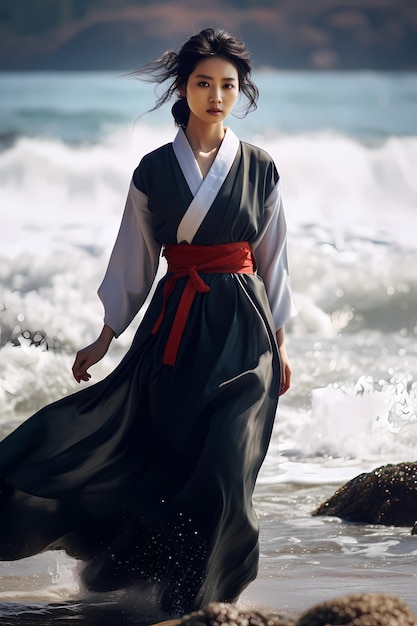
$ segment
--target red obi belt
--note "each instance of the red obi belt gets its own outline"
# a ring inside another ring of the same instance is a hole
[[[210,291],[210,287],[201,278],[200,273],[236,273],[253,274],[256,269],[256,264],[252,249],[248,242],[237,242],[210,246],[181,244],[165,246],[163,254],[166,258],[168,263],[168,273],[173,274],[166,280],[163,290],[163,308],[151,332],[155,335],[163,321],[167,301],[174,289],[177,279],[188,276],[175,316],[165,349],[163,363],[171,366],[175,365],[176,358],[184,329],[196,293],[204,293]]]

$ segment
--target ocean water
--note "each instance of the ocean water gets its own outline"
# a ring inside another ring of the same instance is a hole
[[[417,200],[417,74],[376,73],[293,73],[265,71],[254,75],[262,93],[258,110],[243,119],[231,117],[228,123],[239,136],[270,151],[281,173],[289,238],[290,272],[299,315],[287,327],[287,341],[293,369],[293,386],[281,400],[270,449],[256,487],[255,503],[261,524],[261,557],[259,578],[243,594],[241,603],[299,612],[318,601],[353,591],[388,591],[402,596],[417,612],[415,560],[417,541],[409,529],[345,523],[336,518],[311,518],[311,511],[340,485],[363,471],[391,462],[414,460],[417,429],[417,247],[415,231]],[[143,114],[154,102],[153,88],[126,77],[105,73],[0,74],[0,435],[5,434],[40,407],[78,388],[70,373],[75,351],[95,338],[102,322],[102,310],[96,294],[117,231],[131,173],[142,155],[175,136],[168,107],[150,114]],[[0,624],[52,623],[115,624],[148,622],[153,619],[134,591],[88,597],[77,584],[76,563],[61,553],[48,553],[14,563],[0,563]],[[92,369],[93,383],[107,374],[124,355],[141,316],[112,346],[104,361]]]

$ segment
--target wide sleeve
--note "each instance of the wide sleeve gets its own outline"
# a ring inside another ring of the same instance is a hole
[[[290,318],[296,316],[296,311],[289,278],[287,251],[287,229],[282,202],[280,179],[267,198],[264,205],[265,223],[258,237],[252,244],[258,267],[258,272],[264,282],[273,317],[275,328],[278,329],[285,325]]]
[[[152,217],[148,209],[147,196],[141,191],[136,188],[132,180],[129,190],[120,227],[104,278],[98,290],[99,297],[103,304],[105,313],[104,322],[114,331],[116,338],[124,331],[136,315],[143,304],[150,290],[157,271],[161,246],[154,239],[152,224]]]

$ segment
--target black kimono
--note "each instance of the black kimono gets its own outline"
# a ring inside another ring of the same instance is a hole
[[[256,575],[258,560],[258,522],[252,506],[254,484],[270,440],[280,387],[280,365],[274,333],[294,313],[286,260],[286,230],[277,171],[271,158],[262,150],[240,142],[229,128],[211,169],[204,180],[182,129],[172,142],[145,156],[134,173],[121,226],[99,295],[104,304],[106,324],[119,336],[141,308],[152,285],[164,244],[205,245],[250,241],[259,268],[256,274],[215,273],[202,276],[211,291],[197,294],[190,310],[174,366],[163,364],[164,349],[186,278],[179,278],[168,301],[159,332],[151,333],[163,305],[162,291],[166,276],[159,283],[130,348],[118,367],[104,380],[42,409],[0,443],[1,508],[0,525],[0,559],[17,559],[50,549],[62,549],[86,562],[81,578],[88,589],[105,592],[140,582],[141,589],[152,588],[159,608],[173,616],[214,601],[233,601]]]

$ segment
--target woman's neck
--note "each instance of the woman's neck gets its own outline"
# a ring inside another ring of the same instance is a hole
[[[196,124],[188,124],[185,133],[203,178],[207,175],[217,155],[219,149],[224,137],[226,130],[222,124],[211,125],[209,126],[204,124],[205,128],[196,128]]]
[[[207,154],[218,150],[223,140],[226,130],[222,124],[199,124],[190,119],[185,132],[187,138],[194,153],[202,153]]]

